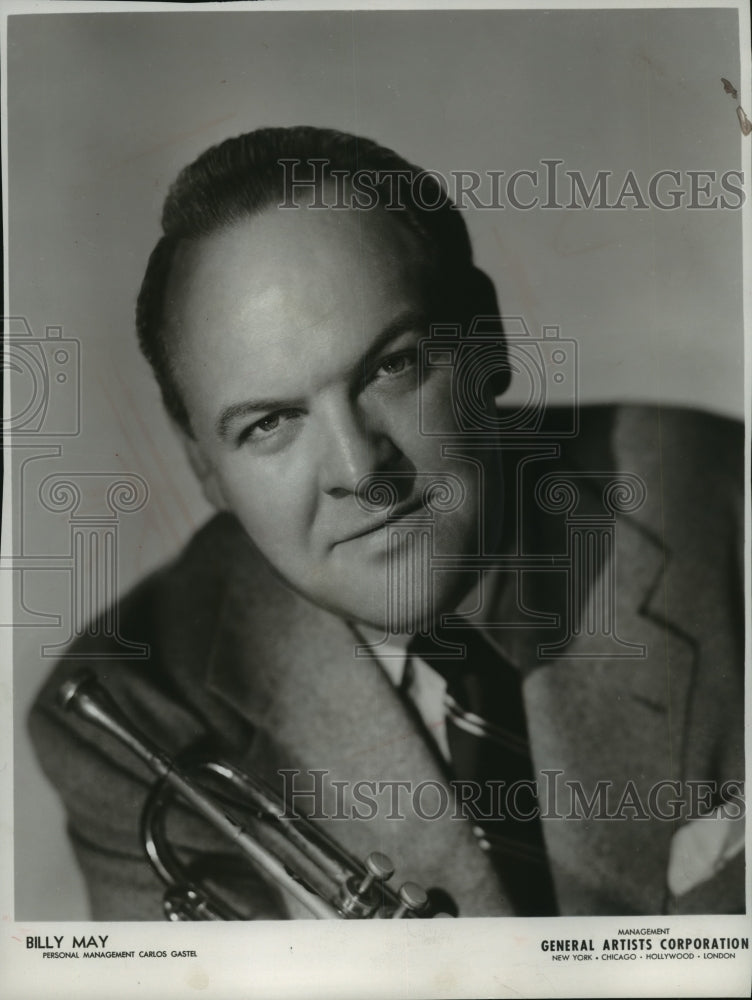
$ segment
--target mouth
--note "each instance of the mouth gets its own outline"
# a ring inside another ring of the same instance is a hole
[[[335,542],[335,546],[347,542],[377,534],[387,526],[395,523],[404,517],[425,509],[422,501],[418,499],[397,505],[390,514],[361,527]]]

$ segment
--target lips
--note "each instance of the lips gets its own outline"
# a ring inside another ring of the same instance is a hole
[[[337,545],[374,534],[380,531],[388,524],[392,524],[405,516],[421,510],[424,506],[421,500],[414,500],[397,505],[387,517],[383,517],[376,521],[372,521],[337,541],[334,545]]]

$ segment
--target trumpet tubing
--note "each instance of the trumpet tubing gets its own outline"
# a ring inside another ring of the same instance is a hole
[[[263,877],[302,904],[314,917],[351,919],[433,917],[427,893],[414,882],[406,882],[396,893],[386,884],[395,870],[389,858],[379,852],[370,853],[363,864],[311,821],[293,812],[284,800],[261,779],[221,761],[203,760],[189,770],[182,768],[129,720],[112,697],[91,671],[86,670],[65,681],[58,693],[60,705],[119,740],[147,765],[157,779],[147,799],[141,818],[142,838],[147,859],[166,886],[163,911],[169,920],[247,919],[237,909],[189,875],[175,853],[166,834],[166,811],[176,798],[209,823]],[[253,834],[222,803],[228,792],[256,821]],[[214,794],[202,787],[199,779],[209,780],[223,790]]]

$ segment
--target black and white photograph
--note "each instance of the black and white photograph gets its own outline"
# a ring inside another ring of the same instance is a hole
[[[3,6],[4,449],[2,570],[4,883],[0,986],[11,1000],[42,996],[285,997],[746,996],[752,983],[745,814],[745,738],[749,744],[750,542],[749,182],[752,139],[748,5],[740,3],[572,6],[260,3],[8,3]]]

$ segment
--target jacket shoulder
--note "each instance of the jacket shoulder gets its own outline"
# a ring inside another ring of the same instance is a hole
[[[130,751],[62,705],[61,691],[66,683],[77,679],[84,671],[103,683],[115,701],[142,731],[171,754],[201,738],[209,728],[202,703],[205,665],[215,637],[223,595],[222,585],[234,557],[244,550],[243,531],[232,517],[219,515],[198,531],[175,560],[148,576],[92,624],[71,645],[43,683],[29,712],[28,723],[31,739],[44,772],[65,798],[73,823],[87,828],[92,822],[106,824],[107,807],[96,816],[90,815],[102,789],[97,787],[95,797],[86,793],[106,777],[115,787],[114,795],[138,796],[140,787],[152,776]],[[125,850],[115,825],[105,833]]]
[[[744,426],[742,420],[687,407],[629,404],[596,404],[581,406],[577,415],[576,432],[564,439],[564,451],[585,459],[589,456],[598,457],[616,467],[632,456],[636,460],[654,455],[662,462],[689,464],[690,468],[699,461],[710,461],[716,469],[728,469],[732,475],[740,474],[744,443]],[[544,432],[557,437],[572,421],[561,409],[553,408],[542,425]]]
[[[587,472],[630,473],[640,478],[645,490],[645,502],[634,517],[647,527],[671,534],[672,525],[705,520],[715,522],[715,529],[722,530],[724,519],[730,519],[737,531],[743,522],[744,470],[744,426],[741,420],[688,408],[646,405],[582,406],[580,413],[578,434],[562,443],[562,462]]]
[[[217,717],[203,683],[206,658],[211,647],[222,600],[222,583],[234,558],[244,551],[244,534],[233,518],[219,515],[198,531],[177,558],[141,582],[74,641],[44,682],[27,717],[30,735],[40,766],[64,802],[70,839],[85,872],[95,918],[156,919],[160,913],[161,888],[145,863],[139,828],[140,815],[155,776],[130,749],[62,703],[61,692],[67,682],[76,682],[84,672],[103,684],[114,702],[141,734],[172,756],[217,732],[245,743],[252,739],[250,728],[237,735]],[[123,639],[142,645],[140,658],[129,658]]]

